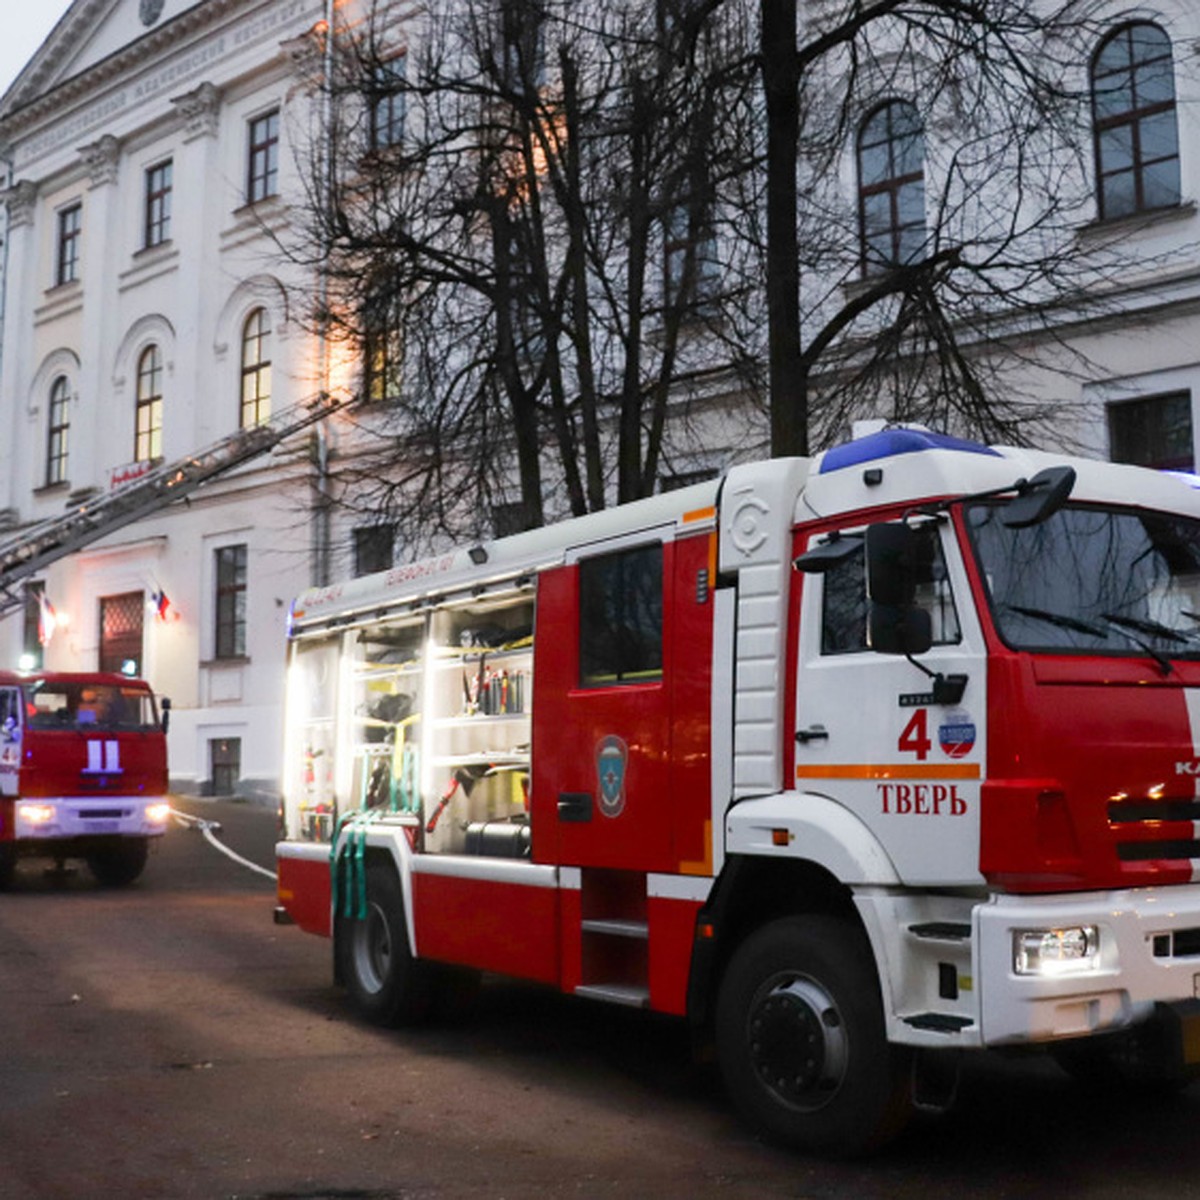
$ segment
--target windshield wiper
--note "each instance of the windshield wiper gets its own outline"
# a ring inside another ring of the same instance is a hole
[[[1007,604],[1006,608],[1019,614],[1044,621],[1052,625],[1104,639],[1108,638],[1108,631],[1102,627],[1069,615],[1027,606]],[[1168,658],[1128,628],[1135,619],[1131,618],[1116,619],[1106,614],[1102,614],[1124,637],[1138,647],[1158,665],[1164,676],[1169,675],[1174,668]]]
[[[1190,636],[1156,621],[1110,613],[1101,613],[1102,619],[1123,628],[1177,643],[1188,643],[1194,639]]]
[[[1102,613],[1103,618],[1113,624],[1126,638],[1154,660],[1164,676],[1171,674],[1173,666],[1169,658],[1136,634],[1133,630],[1149,632],[1151,636],[1162,636],[1155,628],[1155,623],[1134,618],[1118,617]],[[1187,639],[1177,635],[1166,626],[1161,626],[1165,632],[1180,641],[1186,641]]]
[[[1039,608],[1013,604],[1005,604],[1004,607],[1021,615],[1041,620],[1058,627],[1104,639],[1108,637],[1108,631],[1102,627],[1069,615]]]

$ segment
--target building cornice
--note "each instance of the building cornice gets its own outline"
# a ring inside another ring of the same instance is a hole
[[[221,22],[234,10],[251,7],[258,0],[205,0],[164,24],[137,38],[101,61],[41,92],[53,73],[54,57],[49,55],[34,59],[29,76],[20,80],[7,99],[14,106],[0,117],[3,140],[10,145],[44,118],[61,114],[65,108],[133,69],[144,69],[147,60],[168,53],[180,40]],[[73,11],[67,24],[55,31],[55,42],[69,41],[93,26],[99,14],[110,5],[111,0],[90,0]],[[20,102],[26,94],[34,97],[24,103]]]

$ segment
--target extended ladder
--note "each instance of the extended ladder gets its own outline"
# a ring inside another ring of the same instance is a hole
[[[72,505],[64,515],[31,524],[0,539],[0,617],[24,603],[24,595],[16,585],[44,570],[48,565],[186,496],[211,479],[269,451],[287,438],[348,404],[324,395],[283,409],[267,423],[240,430],[199,451],[174,462],[161,464],[108,492],[91,495]]]

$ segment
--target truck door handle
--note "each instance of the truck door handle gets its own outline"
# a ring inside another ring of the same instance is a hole
[[[575,823],[590,822],[592,818],[593,800],[591,793],[580,793],[560,792],[557,801],[558,818],[560,822]]]
[[[813,725],[806,729],[797,731],[795,735],[795,739],[798,743],[805,744],[820,739],[828,740],[829,734],[826,728],[821,725]]]

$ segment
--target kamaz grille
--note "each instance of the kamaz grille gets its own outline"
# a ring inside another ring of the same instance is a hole
[[[1124,798],[1111,800],[1108,805],[1108,820],[1116,841],[1117,858],[1122,862],[1140,862],[1170,859],[1200,859],[1200,827],[1200,796],[1189,795],[1182,797],[1168,797],[1137,799]]]

